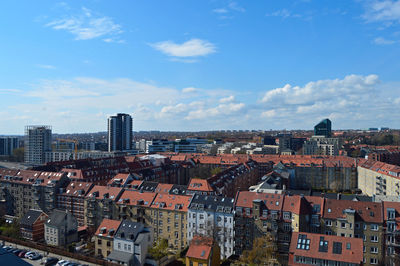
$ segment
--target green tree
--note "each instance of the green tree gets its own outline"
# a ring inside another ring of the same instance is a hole
[[[166,239],[162,239],[158,241],[149,249],[148,253],[153,259],[158,260],[167,255],[168,253],[167,248],[168,250],[168,240]]]
[[[235,265],[263,265],[278,264],[277,257],[277,249],[278,251],[277,244],[275,238],[271,233],[267,233],[267,234],[261,237],[255,239],[253,243],[253,249],[244,251],[240,259]]]
[[[21,162],[25,161],[24,160],[24,147],[19,148],[15,149],[14,148],[11,158],[12,161]]]
[[[213,168],[211,171],[211,176],[215,175],[221,172],[223,170],[219,167],[215,167],[217,168]]]

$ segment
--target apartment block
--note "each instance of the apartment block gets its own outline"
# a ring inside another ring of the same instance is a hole
[[[114,236],[119,227],[121,223],[119,220],[103,219],[96,231],[94,235],[95,241],[95,256],[97,257],[106,258],[109,256],[113,249]]]

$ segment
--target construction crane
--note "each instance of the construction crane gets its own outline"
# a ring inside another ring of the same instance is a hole
[[[74,143],[74,156],[75,158],[73,159],[77,159],[78,143],[78,141],[73,139],[61,139],[59,138],[55,140],[57,140],[57,141],[69,143]]]

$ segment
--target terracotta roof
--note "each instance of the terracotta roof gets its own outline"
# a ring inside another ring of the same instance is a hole
[[[0,180],[4,182],[9,182],[23,184],[33,184],[36,180],[40,174],[41,172],[37,171],[23,170],[18,170],[0,169]]]
[[[363,260],[363,240],[360,238],[340,237],[340,236],[327,235],[308,233],[297,232],[293,232],[290,247],[290,254],[294,254],[296,256],[302,256],[306,257],[319,259],[352,263],[359,265]],[[325,249],[320,250],[320,241],[323,236],[323,242],[327,241],[327,247],[326,251],[321,251]],[[291,260],[290,260],[288,265],[298,265]],[[334,254],[334,245],[340,246]],[[300,238],[301,243],[298,247],[299,236],[304,236]],[[307,241],[310,244],[307,247]],[[305,243],[303,244],[303,238]],[[334,244],[335,241],[338,244]]]
[[[156,189],[155,190],[156,193],[160,193],[169,194],[169,191],[172,189],[173,185],[174,184],[169,184],[159,183]]]
[[[106,236],[112,238],[117,230],[122,221],[107,219],[103,219],[103,220],[97,229],[95,235],[100,236]],[[111,234],[110,235],[110,230],[113,230]]]
[[[192,198],[192,196],[184,195],[179,195],[163,194],[159,193],[153,201],[151,208],[163,209],[168,210],[173,210],[187,212],[188,207]]]
[[[90,191],[93,186],[93,183],[88,182],[84,182],[73,180],[72,180],[65,189],[65,191],[64,192],[59,194],[59,195],[68,196],[85,197],[89,191]]]
[[[400,166],[388,164],[383,162],[370,160],[368,160],[359,166],[379,173],[398,178],[400,178]]]
[[[129,190],[125,190],[120,197],[117,203],[118,204],[124,204],[132,206],[141,205],[141,206],[150,207],[153,201],[157,194],[152,192],[142,192]]]
[[[112,185],[116,183],[118,183],[120,185],[126,184],[125,183],[130,175],[129,173],[119,173],[113,177],[107,184],[108,185]]]
[[[345,217],[344,210],[348,209],[350,210],[354,210],[356,214],[359,218],[365,222],[378,223],[383,223],[382,208],[382,203],[374,202],[357,201],[343,200],[329,199],[325,199],[324,210],[323,218],[334,219]]]
[[[296,214],[300,214],[304,215],[312,213],[311,212],[311,206],[307,201],[304,196],[300,196],[296,195],[294,196],[285,196],[284,201],[283,207],[282,211],[290,212]]]
[[[188,188],[188,190],[198,191],[213,192],[213,190],[212,188],[206,179],[192,178],[189,183]]]
[[[186,257],[198,259],[203,260],[208,260],[210,256],[212,250],[213,244],[213,239],[211,238],[206,237],[194,236],[191,242],[188,250],[186,254]]]
[[[262,193],[245,191],[241,191],[237,193],[234,207],[251,208],[253,207],[253,201],[256,200],[260,200],[264,203],[268,210],[274,210],[281,211],[283,206],[284,199],[284,195],[280,194],[268,193]]]
[[[124,188],[116,187],[110,187],[97,185],[93,187],[90,192],[86,197],[92,197],[94,193],[97,193],[96,198],[97,199],[103,199],[106,194],[108,194],[108,198],[109,198],[115,201],[120,193],[123,189]]]

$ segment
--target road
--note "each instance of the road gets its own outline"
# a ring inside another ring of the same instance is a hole
[[[95,264],[84,261],[81,261],[67,257],[52,253],[49,253],[49,255],[46,255],[44,251],[30,248],[25,246],[19,245],[5,241],[4,240],[5,245],[10,246],[17,248],[24,249],[32,251],[35,251],[43,255],[43,258],[39,260],[34,261],[26,258],[22,259],[29,263],[35,266],[42,266],[44,265],[40,263],[43,261],[48,257],[55,257],[59,259],[59,260],[64,259],[62,260],[67,260],[71,262],[79,263],[80,264],[93,266],[98,264]]]

